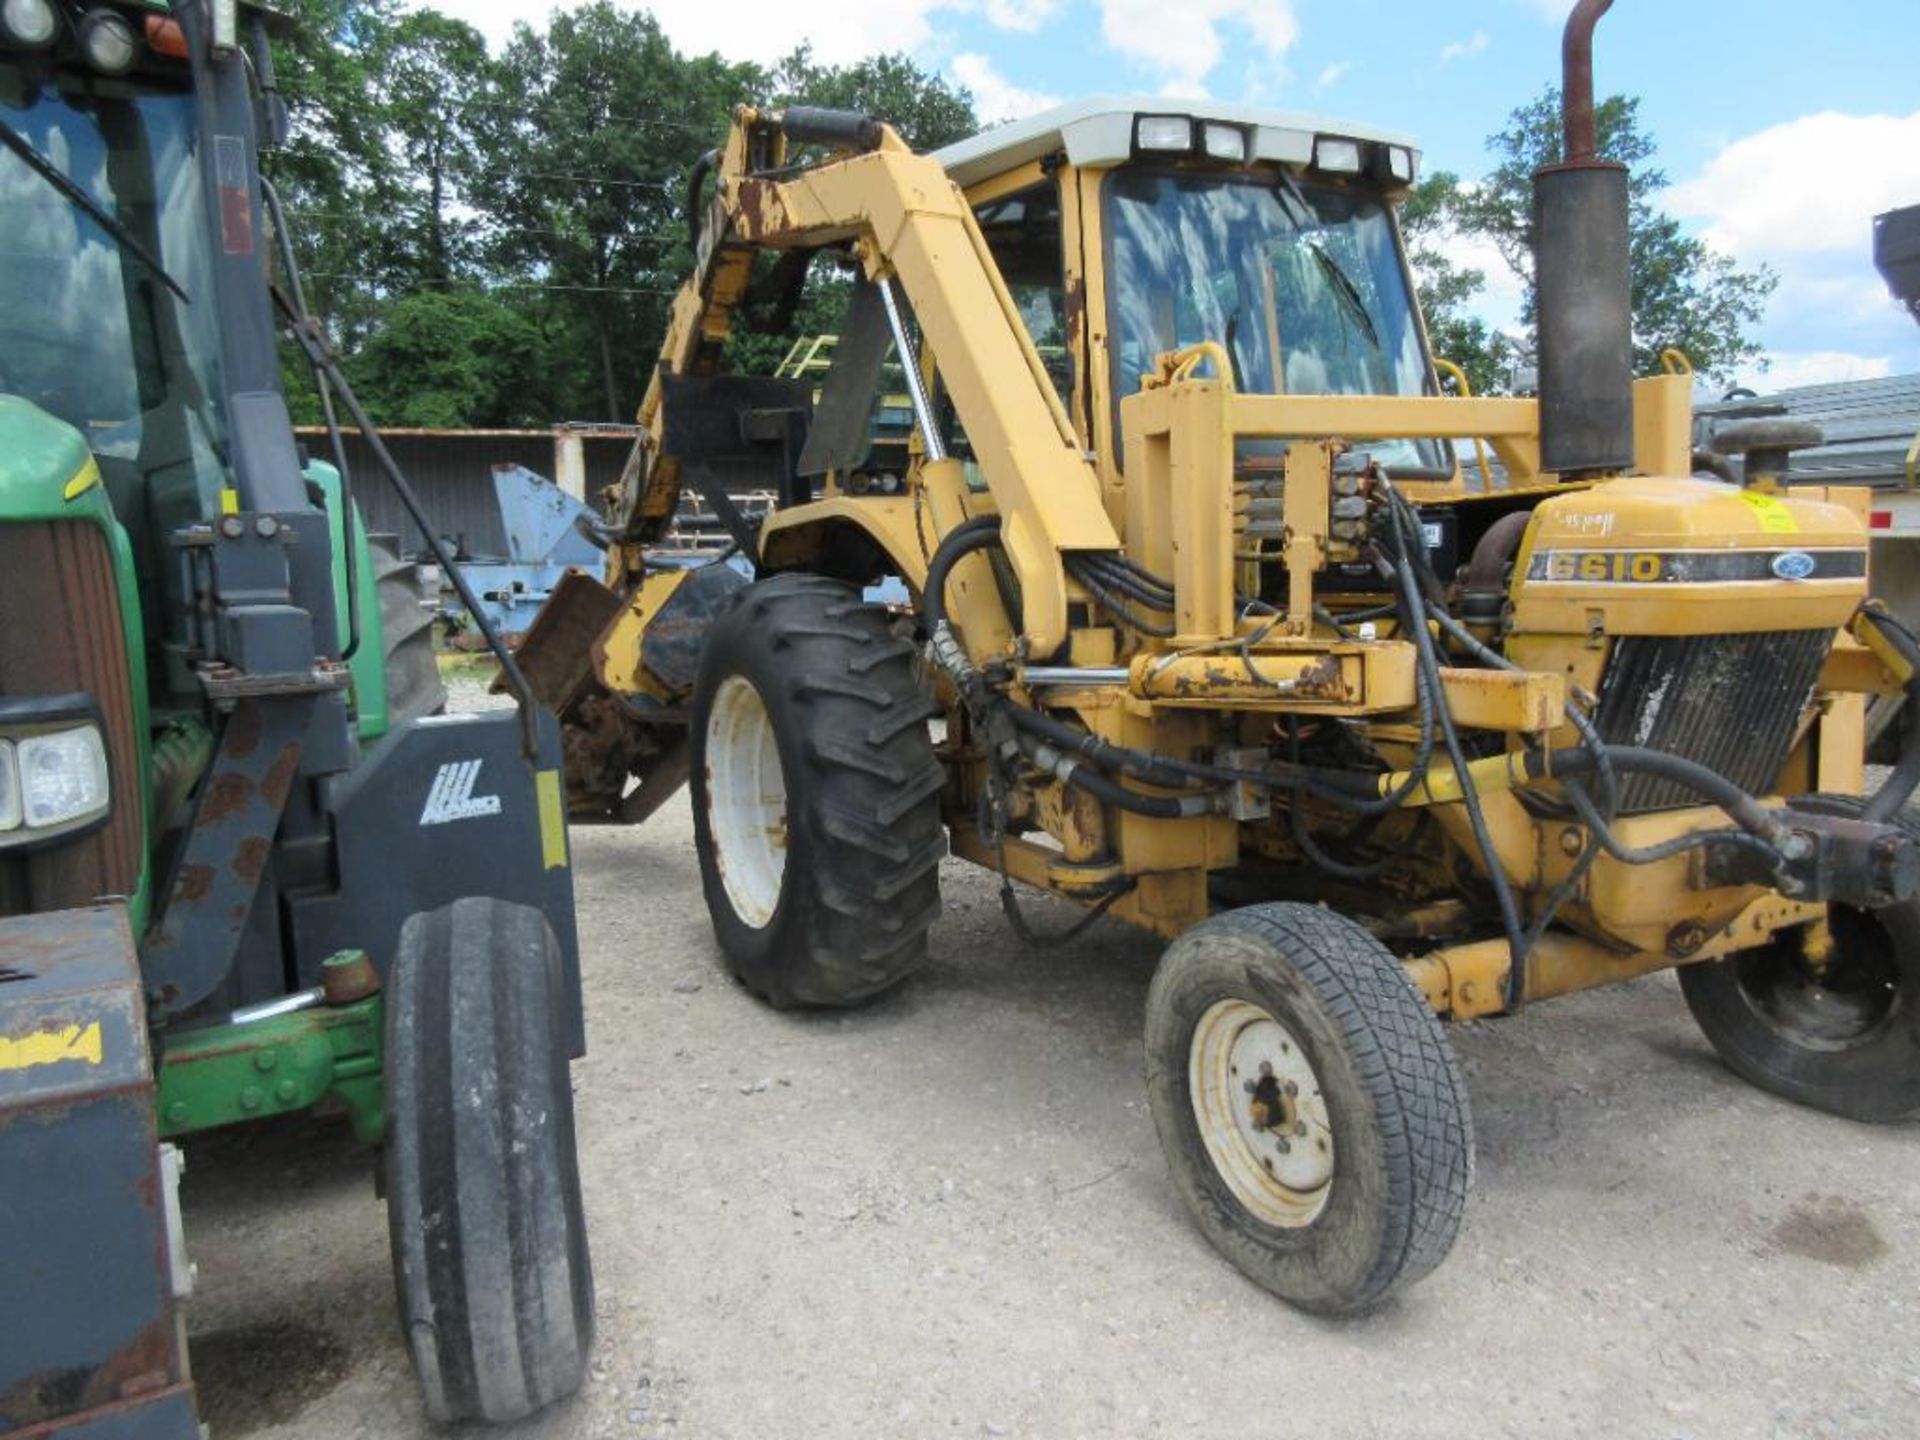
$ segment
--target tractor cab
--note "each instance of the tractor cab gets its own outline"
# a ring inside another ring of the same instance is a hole
[[[1295,112],[1215,104],[1183,110],[1156,99],[1095,97],[987,131],[935,154],[974,206],[975,218],[1083,441],[1096,451],[1111,484],[1124,457],[1119,407],[1165,353],[1200,349],[1195,375],[1228,379],[1239,394],[1437,395],[1438,391],[1393,210],[1415,177],[1418,153],[1406,135]],[[1373,451],[1400,474],[1451,478],[1453,455],[1432,440],[1399,440]]]
[[[224,374],[220,252],[254,254],[249,205],[250,160],[238,137],[207,135],[179,20],[145,7],[102,6],[79,14],[50,0],[10,0],[0,26],[0,239],[8,259],[0,269],[0,392],[14,427],[65,425],[84,443],[128,541],[143,606],[178,603],[178,570],[167,540],[178,528],[217,515],[220,492],[233,486],[231,431]],[[155,662],[149,666],[158,701],[189,679]],[[73,475],[47,474],[13,481],[63,488]],[[208,223],[211,206],[219,206],[220,227]],[[207,164],[210,144],[225,168]]]

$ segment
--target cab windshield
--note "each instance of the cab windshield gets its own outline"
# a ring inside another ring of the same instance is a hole
[[[1429,366],[1396,235],[1385,203],[1372,193],[1330,185],[1275,183],[1245,176],[1121,169],[1106,181],[1106,223],[1111,246],[1111,320],[1117,436],[1119,398],[1132,392],[1160,354],[1207,340],[1219,343],[1230,359],[1235,387],[1244,393],[1420,395],[1428,392]],[[1412,474],[1447,475],[1453,469],[1447,453],[1434,441],[1387,441],[1365,447],[1388,467]]]
[[[167,90],[80,73],[37,73],[0,63],[0,122],[12,133],[0,151],[0,392],[22,397],[80,429],[109,475],[152,480],[160,471],[191,472],[193,488],[216,488],[224,428],[217,407],[219,345],[192,95],[184,88]],[[41,170],[51,167],[77,187],[117,226],[106,226]],[[10,147],[21,141],[44,163],[37,167]]]

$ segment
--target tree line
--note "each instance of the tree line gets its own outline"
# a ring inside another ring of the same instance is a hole
[[[662,341],[670,297],[693,265],[684,206],[687,177],[701,154],[724,141],[731,107],[745,99],[779,105],[800,99],[886,115],[915,146],[937,148],[979,128],[967,93],[901,55],[877,56],[845,67],[819,64],[804,46],[772,68],[676,52],[652,17],[600,0],[553,12],[542,26],[521,22],[496,55],[472,26],[429,9],[403,9],[397,0],[299,0],[297,27],[276,46],[276,73],[292,117],[291,141],[264,162],[287,208],[310,308],[324,322],[375,419],[392,426],[544,426],[558,419],[631,420]],[[319,405],[298,363],[285,367],[296,419],[316,420]]]
[[[297,0],[298,25],[277,44],[276,70],[294,122],[290,142],[265,162],[287,209],[310,306],[327,326],[372,414],[385,425],[542,427],[560,419],[630,420],[659,351],[670,297],[691,267],[685,187],[698,156],[722,141],[735,103],[811,103],[864,110],[891,121],[916,148],[936,148],[979,129],[969,93],[900,53],[843,66],[821,65],[804,46],[772,67],[677,52],[651,15],[595,0],[518,25],[498,54],[464,21],[394,0]],[[1420,183],[1402,215],[1436,351],[1464,364],[1478,392],[1502,391],[1527,344],[1473,316],[1486,275],[1448,260],[1447,235],[1485,236],[1530,284],[1525,177],[1557,148],[1557,99],[1550,91],[1519,110],[1490,145],[1497,167],[1479,183],[1441,172]],[[1635,337],[1644,369],[1669,345],[1685,349],[1700,370],[1722,376],[1758,351],[1751,335],[1773,277],[1738,271],[1659,212],[1655,197],[1664,184],[1631,99],[1612,97],[1598,108],[1601,150],[1634,166]],[[318,419],[318,400],[298,363],[286,367],[297,419]],[[832,297],[817,297],[795,325],[821,324]],[[762,345],[746,360],[760,369],[775,363],[777,347]]]

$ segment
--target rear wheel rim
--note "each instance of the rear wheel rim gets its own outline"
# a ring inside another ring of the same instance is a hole
[[[1822,973],[1815,975],[1801,958],[1799,931],[1788,931],[1768,946],[1734,957],[1734,972],[1744,1001],[1774,1030],[1802,1048],[1838,1052],[1874,1042],[1900,1008],[1900,971],[1895,941],[1877,914],[1836,904],[1828,907],[1833,949]]]
[[[705,761],[712,856],[733,911],[743,924],[756,929],[769,925],[778,906],[783,885],[788,845],[787,793],[772,720],[762,697],[747,678],[732,674],[716,690],[706,726]]]
[[[1252,1217],[1278,1228],[1299,1228],[1312,1224],[1327,1206],[1335,1164],[1334,1138],[1327,1106],[1316,1072],[1293,1032],[1262,1006],[1242,999],[1223,999],[1210,1006],[1196,1024],[1189,1042],[1189,1095],[1202,1144],[1215,1171],[1234,1198]]]

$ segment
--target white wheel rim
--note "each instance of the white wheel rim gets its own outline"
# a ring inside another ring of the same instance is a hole
[[[788,846],[787,795],[773,726],[764,702],[752,683],[736,674],[720,682],[707,720],[705,757],[708,809],[714,862],[736,917],[754,929],[769,924],[780,899]]]
[[[1310,1224],[1323,1212],[1330,1194],[1335,1162],[1334,1141],[1326,1103],[1315,1071],[1293,1033],[1265,1009],[1247,1000],[1231,999],[1215,1002],[1201,1017],[1190,1038],[1189,1092],[1201,1139],[1215,1170],[1238,1202],[1254,1217],[1275,1227],[1296,1228]]]

